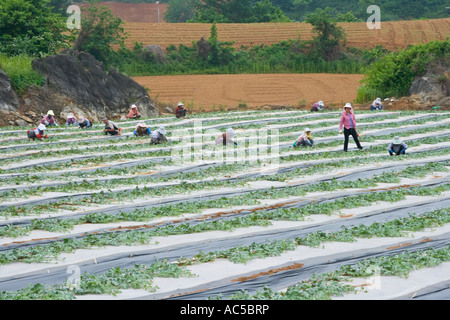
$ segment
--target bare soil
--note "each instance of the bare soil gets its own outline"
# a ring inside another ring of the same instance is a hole
[[[149,96],[160,104],[166,104],[174,109],[180,100],[192,111],[214,111],[264,107],[269,108],[273,106],[283,106],[309,108],[316,102],[322,100],[326,106],[341,108],[346,102],[352,102],[356,97],[356,93],[363,75],[347,74],[239,74],[235,75],[192,75],[170,76],[156,76],[134,77],[134,80],[149,89]]]

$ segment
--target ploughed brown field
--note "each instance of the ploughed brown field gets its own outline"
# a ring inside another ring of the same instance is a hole
[[[209,38],[211,24],[169,23],[164,23],[164,14],[167,9],[167,4],[100,2],[110,8],[113,14],[121,18],[126,24],[125,28],[129,35],[125,45],[132,47],[135,42],[141,42],[145,45],[155,44],[160,45],[163,49],[172,44],[177,45],[181,44],[191,45],[192,41],[198,41],[201,37]],[[366,23],[339,23],[340,26],[344,27],[347,34],[347,47],[371,48],[381,45],[391,50],[404,48],[411,44],[425,43],[434,40],[443,40],[450,35],[450,19],[434,19],[428,20],[382,22],[380,30],[368,30]],[[236,47],[275,43],[285,40],[301,38],[307,40],[312,38],[311,25],[306,23],[256,23],[254,24],[218,24],[219,39],[223,41],[234,41]],[[160,23],[158,23],[158,6],[159,8],[159,19]]]
[[[356,97],[357,90],[363,75],[347,74],[239,74],[235,75],[190,75],[168,76],[155,76],[133,77],[135,81],[149,89],[150,97],[162,103],[168,103],[175,107],[180,100],[187,104],[193,104],[195,112],[201,109],[205,111],[219,110],[225,106],[229,108],[234,108],[241,104],[245,104],[249,107],[262,107],[267,105],[286,106],[292,106],[309,105],[321,100],[327,105],[335,104],[337,106],[346,102],[352,102]]]
[[[426,43],[433,40],[445,40],[450,34],[450,19],[435,19],[431,20],[407,21],[382,22],[380,30],[368,30],[366,23],[339,23],[340,26],[344,27],[347,35],[347,47],[371,48],[381,45],[386,48],[392,50],[404,48],[411,44]],[[234,41],[235,47],[277,43],[283,40],[297,39],[310,40],[313,36],[311,25],[304,23],[257,23],[253,24],[217,24],[220,41]],[[203,37],[207,39],[209,37],[211,24],[169,23],[147,23],[127,22],[125,27],[130,36],[126,41],[127,47],[132,47],[135,42],[141,42],[145,45],[155,44],[160,46],[164,49],[172,44],[177,45],[181,44],[189,46]]]

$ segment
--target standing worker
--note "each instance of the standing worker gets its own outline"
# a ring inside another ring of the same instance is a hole
[[[311,130],[308,128],[307,127],[304,131],[304,133],[298,137],[293,146],[296,147],[298,147],[303,146],[303,147],[307,146],[312,147],[314,143],[314,142],[311,135]]]
[[[353,109],[350,103],[348,103],[344,106],[344,110],[342,114],[339,127],[340,131],[340,134],[344,133],[345,140],[344,141],[344,151],[347,152],[349,140],[349,136],[352,136],[358,148],[358,149],[362,150],[363,148],[360,143],[358,137],[356,121]],[[344,131],[341,130],[344,129]]]
[[[408,147],[405,142],[404,142],[400,139],[397,135],[389,145],[388,148],[388,152],[389,152],[391,156],[405,155],[406,154],[406,150]]]
[[[103,121],[105,123],[105,127],[103,131],[104,131],[105,135],[109,134],[112,135],[120,135],[121,129],[115,123],[111,121],[106,118],[104,118]]]

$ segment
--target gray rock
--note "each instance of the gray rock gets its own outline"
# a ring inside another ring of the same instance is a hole
[[[0,69],[0,111],[5,112],[16,111],[19,106],[19,99],[17,95],[13,89],[11,85],[11,81],[4,71]]]
[[[167,59],[165,54],[161,47],[158,45],[148,45],[144,47],[142,55],[145,60],[149,61],[153,61],[159,63],[167,63]]]
[[[111,68],[106,72],[102,63],[89,54],[72,50],[66,50],[61,54],[37,59],[32,62],[33,69],[41,73],[46,78],[46,85],[35,90],[30,90],[25,98],[30,100],[29,106],[40,113],[45,114],[50,108],[54,111],[57,118],[68,111],[77,110],[78,115],[83,115],[94,121],[99,121],[105,117],[109,117],[124,110],[128,110],[132,104],[136,104],[143,117],[153,117],[159,114],[154,102],[150,99],[146,90],[132,79]],[[59,119],[66,121],[63,117]]]

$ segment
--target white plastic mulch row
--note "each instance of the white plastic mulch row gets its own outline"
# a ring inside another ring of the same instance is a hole
[[[409,243],[418,244],[425,239],[440,239],[450,234],[450,226],[446,226],[422,232],[416,232],[405,238],[384,238],[360,239],[352,243],[327,243],[319,248],[300,246],[295,250],[283,253],[279,256],[253,260],[244,265],[222,260],[192,265],[187,268],[198,276],[191,278],[156,278],[153,283],[159,287],[153,294],[143,290],[125,290],[117,296],[97,295],[77,296],[78,299],[164,299],[187,297],[198,290],[219,289],[247,282],[241,279],[254,279],[267,272],[277,274],[279,270],[296,266],[300,274],[305,266],[336,259],[350,259],[354,252],[378,252],[384,248],[403,247],[407,249]],[[170,252],[173,248],[204,246],[211,241],[240,239],[260,235],[282,233],[292,229],[337,223],[343,219],[354,219],[386,210],[407,206],[416,207],[450,199],[450,192],[445,192],[438,197],[410,196],[396,203],[379,203],[366,207],[342,210],[331,215],[314,215],[304,221],[273,221],[269,227],[257,227],[239,228],[231,232],[221,231],[212,231],[195,234],[154,237],[149,245],[123,246],[89,249],[80,249],[71,254],[65,253],[49,263],[36,263],[26,264],[16,262],[0,266],[0,282],[29,276],[34,273],[39,274],[47,273],[49,277],[72,265],[91,266],[116,256],[147,254],[153,250]],[[265,189],[271,187],[287,187],[296,184],[306,184],[341,176],[389,166],[399,162],[390,161],[349,168],[336,169],[330,172],[295,178],[285,182],[254,181],[241,187],[216,190],[205,190],[168,196],[151,196],[123,202],[80,208],[75,212],[68,211],[32,216],[1,218],[11,223],[33,219],[54,218],[87,213],[127,207],[131,208],[146,205],[157,205],[175,200],[202,198],[223,193]],[[117,223],[76,225],[69,233],[60,233],[36,230],[17,238],[0,238],[0,245],[4,247],[13,244],[28,244],[40,239],[62,238],[72,236],[79,236],[87,233],[106,232],[120,228],[137,227],[182,221],[192,221],[220,213],[255,209],[259,206],[237,206],[224,209],[207,209],[200,213],[186,214],[182,216],[158,218],[145,223],[132,221]],[[356,295],[347,295],[336,299],[387,299],[404,298],[426,288],[438,285],[448,280],[445,275],[450,273],[450,264],[444,263],[436,267],[415,272],[409,280],[401,279],[397,277],[381,277],[381,285],[367,293],[362,291]],[[346,192],[352,195],[368,191],[363,189],[353,189],[319,193],[309,193],[304,197],[290,197],[274,200],[263,200],[261,206],[268,206],[295,201],[310,201],[322,196],[345,195]],[[447,173],[439,173],[439,178],[432,172],[423,179],[402,179],[401,183],[387,184],[380,184],[372,190],[390,188],[402,188],[439,179],[447,180]],[[425,153],[424,158],[401,161],[402,165],[413,165],[421,163],[449,160],[448,156],[427,157]],[[448,148],[450,143],[445,142],[434,145],[421,145],[407,151],[422,151],[428,148]],[[320,153],[320,150],[303,149],[298,151],[289,151],[282,155]],[[293,118],[294,112],[277,112],[281,119]],[[317,124],[324,120],[299,121],[299,126]],[[369,284],[364,284],[364,279],[354,279],[354,285],[368,288]],[[31,201],[59,195],[44,194],[30,198]],[[236,178],[249,172],[241,172],[237,174],[228,174],[226,178]],[[391,118],[370,124],[396,123]],[[160,183],[160,186],[178,184],[179,180]],[[2,205],[18,205],[17,199],[9,202],[2,201]],[[276,129],[293,126],[293,124],[269,126]],[[24,162],[9,165],[2,168],[12,168],[28,163]],[[230,123],[224,122],[224,126],[248,122],[244,120]],[[356,152],[348,154],[348,159],[361,156]],[[301,161],[297,164],[313,165],[314,161]],[[343,147],[332,147],[323,151],[337,151]],[[421,114],[400,119],[405,120],[419,118]],[[433,132],[429,134],[410,136],[416,138],[437,134]],[[116,192],[130,187],[122,186],[111,191]],[[162,171],[173,169],[169,166],[161,166]],[[405,123],[405,127],[415,128],[416,126]],[[319,128],[324,131],[336,126]],[[367,134],[377,132],[377,130],[367,130]],[[376,141],[387,145],[388,140]],[[293,131],[285,136],[301,133]],[[360,121],[363,122],[366,115],[362,115]],[[225,114],[216,118],[226,118]],[[424,277],[421,284],[418,279]],[[345,160],[337,157],[336,161]],[[442,124],[449,123],[443,119]],[[251,115],[260,114],[254,111]],[[150,188],[156,184],[148,184]],[[302,114],[299,119],[306,115]]]

